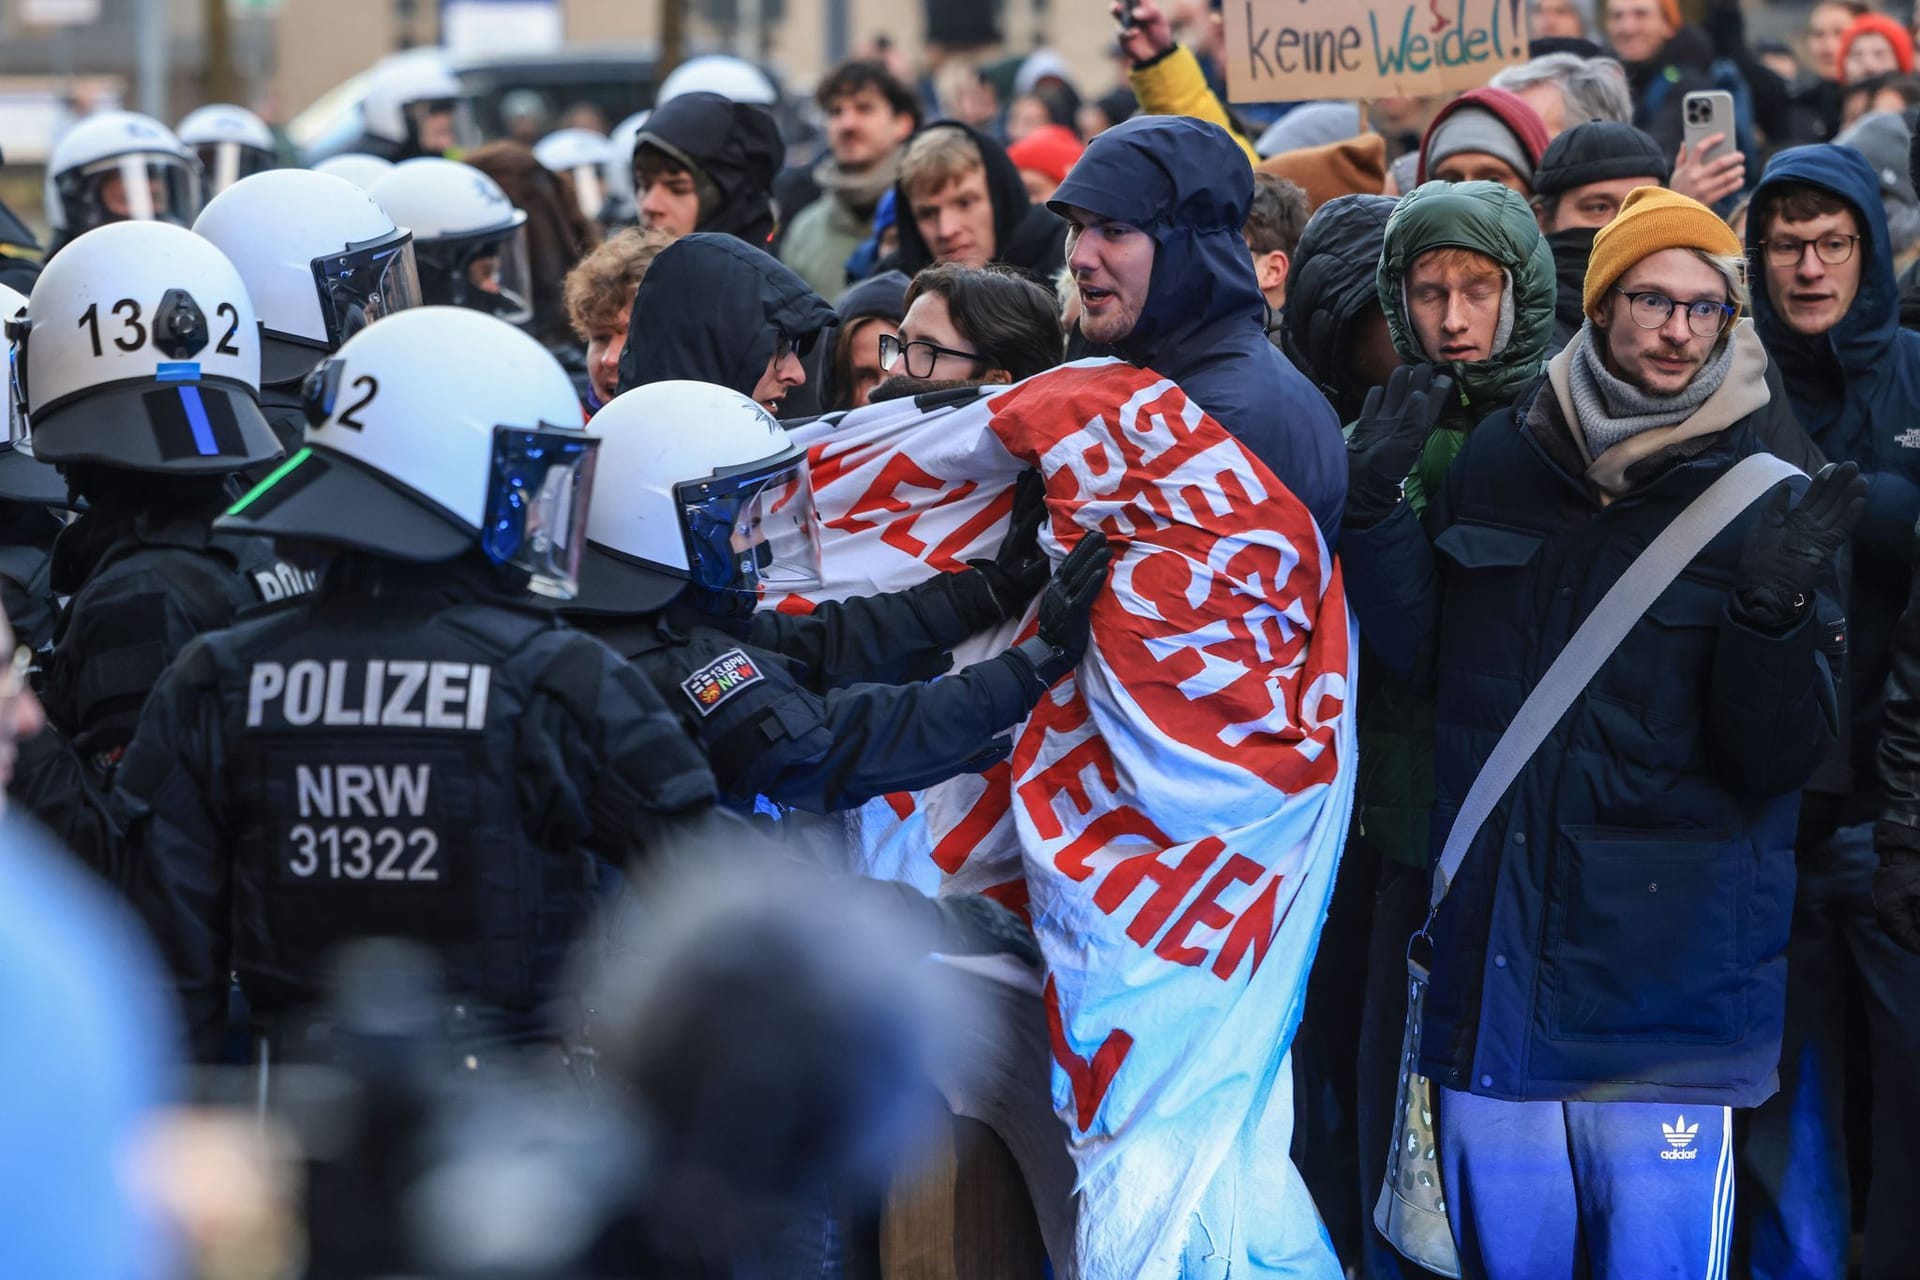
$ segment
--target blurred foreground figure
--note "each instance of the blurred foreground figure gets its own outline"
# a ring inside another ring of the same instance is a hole
[[[4,1238],[8,1271],[40,1280],[137,1280],[168,1275],[167,1253],[131,1182],[133,1157],[162,1086],[160,1062],[173,1033],[165,1007],[155,998],[157,969],[142,932],[128,912],[24,818],[0,817],[0,1002],[9,1032],[0,1041],[0,1082],[6,1090],[4,1157],[0,1157],[0,1238]],[[41,731],[45,718],[26,679],[23,662],[0,674],[0,776],[11,770],[16,743]],[[12,651],[15,636],[0,614],[0,651]]]
[[[303,1201],[315,1275],[618,1279],[791,1276],[797,1225],[820,1232],[827,1187],[837,1206],[870,1210],[889,1167],[914,1160],[928,1126],[941,1112],[932,1076],[955,1072],[1005,1030],[975,977],[930,955],[950,943],[929,901],[896,886],[824,877],[731,823],[664,848],[605,930],[614,948],[586,957],[580,984],[567,987],[593,1013],[592,1054],[575,1053],[570,1074],[550,1056],[494,1057],[477,1070],[447,1071],[463,1052],[442,1016],[448,996],[430,951],[391,940],[355,943],[331,970],[326,1018],[334,1027],[335,1060],[327,1070],[275,1073],[269,1108],[298,1138],[308,1160]]]

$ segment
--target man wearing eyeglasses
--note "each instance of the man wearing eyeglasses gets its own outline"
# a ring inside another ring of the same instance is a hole
[[[1865,1275],[1910,1273],[1911,1206],[1920,1200],[1920,1177],[1905,1154],[1920,1142],[1920,1097],[1880,1083],[1920,1078],[1920,957],[1896,947],[1866,902],[1877,864],[1920,855],[1920,844],[1900,822],[1883,827],[1885,848],[1876,856],[1871,825],[1887,803],[1886,755],[1879,749],[1890,668],[1911,669],[1920,656],[1897,650],[1895,624],[1907,603],[1916,517],[1920,517],[1920,334],[1900,329],[1894,262],[1878,173],[1851,147],[1816,144],[1773,156],[1752,199],[1748,224],[1749,260],[1765,286],[1755,292],[1755,323],[1800,422],[1827,457],[1856,462],[1870,483],[1866,514],[1852,539],[1848,590],[1846,766],[1816,777],[1803,799],[1781,1094],[1754,1115],[1742,1168],[1757,1193],[1749,1238],[1757,1277],[1842,1273],[1847,1267],[1851,1233],[1844,1092],[1836,1082],[1873,1079],[1872,1182],[1866,1196]],[[1864,1046],[1846,1032],[1845,1009],[1863,1000],[1868,1034]]]
[[[1464,1275],[1503,1279],[1725,1274],[1734,1200],[1732,1108],[1754,1108],[1775,1091],[1783,1023],[1799,794],[1837,736],[1833,683],[1819,643],[1838,623],[1832,561],[1858,516],[1866,486],[1849,465],[1781,485],[1738,517],[1630,629],[1476,831],[1450,891],[1427,930],[1433,954],[1419,1068],[1437,1087],[1438,1160]],[[1703,205],[1669,190],[1642,187],[1596,237],[1584,285],[1585,324],[1539,382],[1472,429],[1421,520],[1404,498],[1379,524],[1345,528],[1342,548],[1364,635],[1388,667],[1435,696],[1433,851],[1524,700],[1637,556],[1741,458],[1766,451],[1786,408],[1768,390],[1737,237]],[[1354,427],[1354,500],[1407,475],[1446,397],[1439,376],[1400,371]]]

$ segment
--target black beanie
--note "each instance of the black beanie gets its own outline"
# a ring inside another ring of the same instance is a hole
[[[1663,186],[1670,180],[1672,164],[1653,137],[1632,125],[1610,121],[1594,120],[1565,129],[1551,142],[1535,170],[1532,186],[1534,195],[1553,197],[1572,189],[1593,183],[1632,177],[1652,176]]]

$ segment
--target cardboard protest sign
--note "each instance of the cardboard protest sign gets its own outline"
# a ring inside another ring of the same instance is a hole
[[[1526,61],[1527,35],[1522,0],[1227,0],[1224,11],[1229,97],[1234,102],[1299,101],[1454,93],[1484,85],[1500,68]]]

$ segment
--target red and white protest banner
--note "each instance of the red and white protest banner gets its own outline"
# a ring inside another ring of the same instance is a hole
[[[1047,959],[1043,992],[1054,1059],[1053,1098],[1078,1172],[1075,1257],[1055,1260],[1068,1276],[1175,1276],[1185,1256],[1236,1275],[1339,1275],[1286,1151],[1292,1106],[1284,1067],[1346,830],[1355,783],[1354,639],[1339,571],[1306,507],[1171,382],[1123,363],[1086,360],[959,406],[927,410],[899,400],[802,427],[824,530],[825,599],[900,589],[997,547],[1019,473],[1036,466],[1045,478],[1049,511],[1041,542],[1056,561],[1094,527],[1111,539],[1114,570],[1093,614],[1093,645],[1078,671],[1042,698],[1005,764],[917,793],[877,799],[852,817],[855,869],[944,892],[986,892],[1029,912]],[[1031,619],[964,645],[957,666],[1000,652]]]

